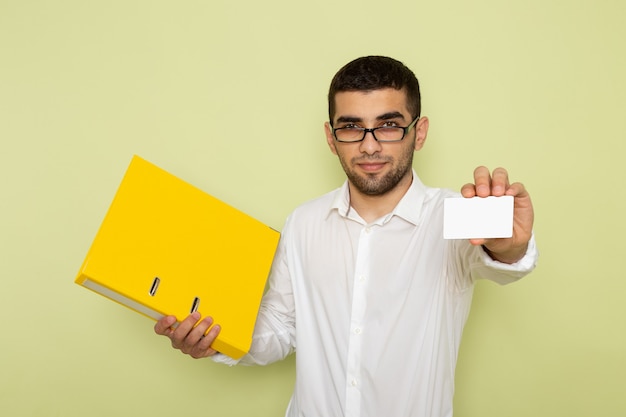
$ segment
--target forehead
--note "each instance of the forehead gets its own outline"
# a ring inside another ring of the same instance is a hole
[[[374,120],[381,115],[396,112],[403,114],[405,118],[410,119],[410,113],[408,109],[406,92],[403,90],[398,90],[391,88],[386,88],[377,90],[363,91],[346,91],[338,92],[335,96],[335,110],[334,119],[347,116],[360,118],[364,120]]]

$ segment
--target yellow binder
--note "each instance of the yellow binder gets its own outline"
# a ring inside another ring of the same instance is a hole
[[[78,274],[75,282],[156,320],[166,315],[175,315],[180,321],[196,310],[211,316],[222,329],[212,348],[236,359],[244,355],[249,349],[260,302],[280,233],[260,222],[137,156],[134,156]]]

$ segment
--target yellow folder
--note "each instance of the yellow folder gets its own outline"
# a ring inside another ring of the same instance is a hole
[[[244,355],[249,349],[261,299],[279,236],[275,230],[139,157],[134,156],[78,274],[75,282],[156,320],[166,315],[175,315],[180,321],[196,310],[204,316],[210,315],[223,328],[213,345],[214,349],[236,359]]]

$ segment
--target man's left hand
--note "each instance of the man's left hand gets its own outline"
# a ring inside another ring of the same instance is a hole
[[[482,245],[493,259],[509,264],[517,262],[525,255],[528,243],[531,237],[534,218],[533,206],[529,195],[523,184],[518,182],[510,184],[507,170],[503,168],[496,168],[492,173],[483,165],[474,170],[474,183],[469,183],[463,186],[461,190],[463,197],[470,198],[474,197],[503,196],[514,196],[514,210],[513,233],[512,238],[482,239],[469,239],[473,245]]]

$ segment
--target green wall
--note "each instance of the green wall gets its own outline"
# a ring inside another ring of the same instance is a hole
[[[462,346],[457,376],[456,417],[625,416],[624,381],[626,366],[624,241],[626,204],[623,196],[626,98],[626,6],[622,0],[428,1],[247,1],[58,1],[0,0],[0,311],[3,323],[0,341],[0,409],[3,416],[282,416],[294,379],[293,359],[264,368],[230,368],[192,359],[170,349],[168,341],[152,334],[152,322],[72,283],[132,154],[139,154],[278,229],[294,206],[338,186],[344,177],[324,140],[325,96],[331,76],[347,61],[368,53],[394,56],[415,70],[422,84],[424,114],[431,118],[431,132],[425,147],[417,156],[414,166],[427,184],[457,189],[470,179],[475,165],[504,166],[532,192],[537,214],[535,231],[541,250],[540,266],[531,276],[507,288],[480,282]]]

